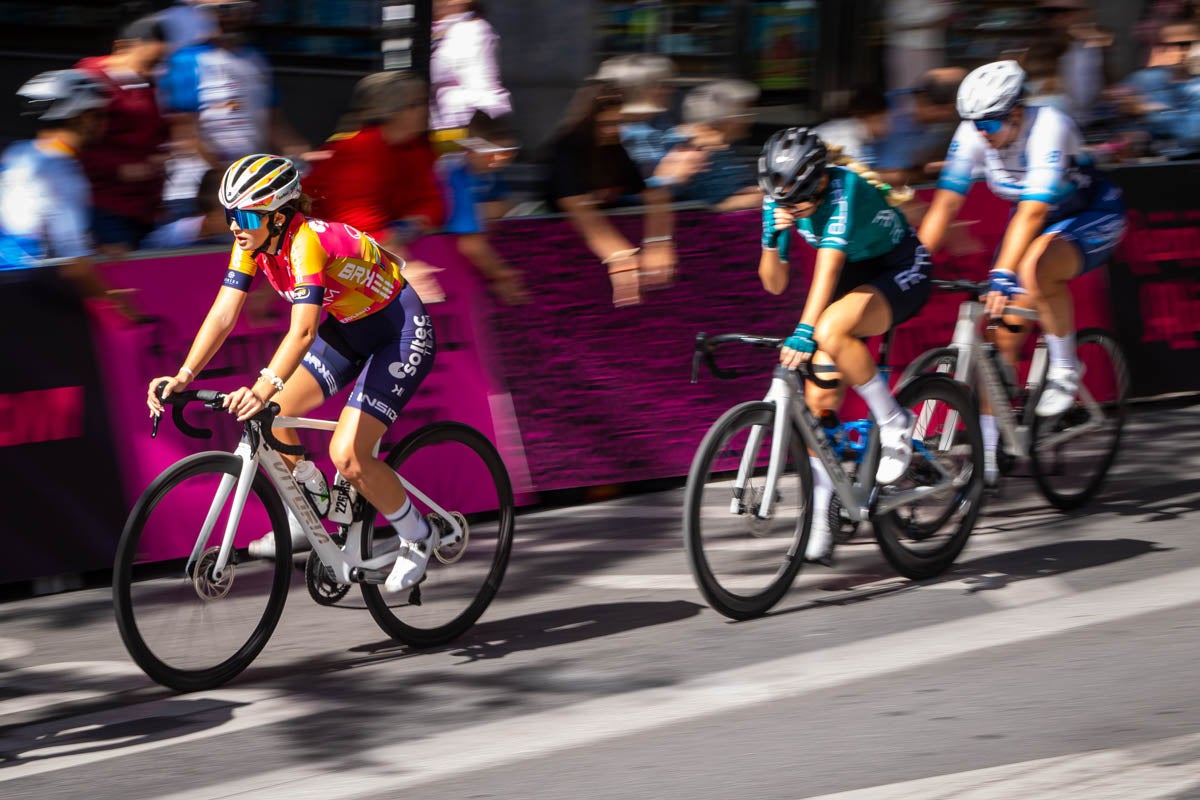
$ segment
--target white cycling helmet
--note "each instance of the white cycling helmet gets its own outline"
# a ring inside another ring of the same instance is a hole
[[[282,156],[266,154],[255,154],[246,156],[234,162],[226,171],[222,179],[219,193],[222,206],[226,209],[257,212],[268,212],[277,210],[301,194],[300,174],[291,160]]]
[[[59,122],[72,119],[88,111],[104,108],[109,103],[109,96],[104,86],[87,72],[75,69],[67,69],[40,73],[23,84],[16,92],[22,103],[22,115],[35,118],[43,122]]]
[[[965,120],[999,119],[1008,115],[1022,97],[1026,74],[1016,61],[1004,60],[983,65],[970,72],[961,82],[957,96],[957,110],[960,117]]]

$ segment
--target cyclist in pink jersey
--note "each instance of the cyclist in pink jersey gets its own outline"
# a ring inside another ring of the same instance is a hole
[[[235,162],[224,175],[219,193],[235,243],[224,282],[178,374],[156,378],[150,384],[147,403],[153,415],[161,414],[162,405],[154,391],[166,381],[165,395],[187,386],[216,353],[236,323],[253,277],[262,269],[273,288],[292,304],[290,328],[255,384],[228,394],[226,408],[242,422],[260,411],[270,399],[279,404],[283,415],[296,416],[312,410],[352,381],[354,385],[330,442],[330,456],[339,473],[391,522],[401,540],[398,558],[385,586],[391,592],[413,587],[424,575],[432,547],[429,526],[412,505],[396,473],[371,453],[432,366],[437,348],[431,321],[416,291],[403,278],[403,260],[378,245],[371,237],[347,225],[307,217],[309,199],[302,193],[298,174],[291,160],[275,155],[249,155]],[[274,557],[274,531],[249,545],[252,556]],[[301,524],[289,514],[293,547],[308,547]],[[294,431],[282,428],[275,433],[281,441],[300,444]],[[319,323],[322,307],[330,313]]]

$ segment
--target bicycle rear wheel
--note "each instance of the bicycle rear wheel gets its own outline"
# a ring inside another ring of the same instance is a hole
[[[1034,478],[1047,500],[1062,511],[1080,507],[1093,497],[1100,487],[1117,454],[1124,421],[1130,381],[1127,363],[1113,335],[1099,329],[1086,329],[1077,334],[1077,356],[1084,368],[1079,396],[1071,409],[1057,418],[1034,417],[1032,431],[1031,462]],[[1092,403],[1082,399],[1090,396]]]
[[[230,453],[208,452],[186,457],[162,473],[142,494],[128,518],[117,551],[113,579],[113,598],[120,635],[132,658],[154,681],[182,692],[210,689],[229,681],[247,667],[267,643],[279,619],[287,594],[292,566],[290,536],[277,537],[278,557],[273,561],[248,558],[244,550],[235,550],[223,575],[217,576],[212,570],[225,530],[234,492],[228,491],[222,502],[215,502],[220,485],[236,483],[242,461]],[[255,477],[235,534],[234,546],[242,548],[267,530],[289,531],[285,510],[274,488],[260,472]],[[212,505],[216,507],[216,523],[202,546],[202,555],[189,571],[186,564]]]
[[[487,608],[500,586],[511,552],[514,524],[514,502],[510,480],[500,455],[488,439],[472,427],[458,423],[444,422],[428,425],[409,434],[390,450],[385,463],[409,477],[413,484],[444,510],[457,516],[467,536],[460,545],[440,547],[431,560],[424,580],[413,589],[393,595],[385,592],[379,584],[362,583],[363,598],[376,623],[390,636],[411,646],[428,647],[448,643],[472,626]],[[383,517],[367,505],[364,521],[362,554],[365,559],[396,545],[396,533]],[[423,515],[429,515],[431,509],[413,493],[410,499]]]
[[[714,609],[731,619],[747,619],[764,614],[786,594],[801,567],[811,523],[811,467],[799,433],[794,430],[785,467],[778,480],[772,513],[768,519],[758,519],[775,425],[773,404],[756,400],[733,407],[717,420],[699,446],[687,479],[683,519],[686,550],[693,575],[703,596]],[[741,466],[750,467],[746,483],[740,493],[735,486]]]
[[[898,403],[913,412],[917,420],[913,434],[914,452],[909,469],[901,480],[880,489],[881,500],[899,491],[941,484],[943,488],[893,511],[871,518],[877,541],[887,561],[902,575],[914,580],[926,579],[940,574],[952,565],[966,544],[979,514],[983,489],[983,444],[978,415],[968,391],[959,383],[942,376],[920,375],[902,387],[897,396]]]

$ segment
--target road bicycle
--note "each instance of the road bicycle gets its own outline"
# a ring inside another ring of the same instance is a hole
[[[870,419],[854,427],[826,428],[803,400],[806,380],[826,388],[837,387],[837,381],[818,378],[811,366],[794,371],[776,363],[766,398],[734,405],[713,424],[697,449],[686,483],[683,522],[686,549],[692,573],[703,596],[714,609],[735,620],[762,616],[784,597],[802,566],[812,521],[812,468],[807,453],[817,455],[830,475],[840,510],[853,524],[869,520],[886,561],[899,573],[912,579],[926,579],[946,571],[964,548],[978,516],[982,494],[982,436],[967,388],[944,375],[914,377],[896,396],[900,405],[913,411],[918,422],[913,434],[914,455],[905,476],[891,485],[880,486],[874,481],[879,459],[878,427]],[[714,355],[720,346],[733,342],[777,350],[783,340],[743,334],[701,335],[696,336],[693,358],[693,383],[703,361],[715,377],[730,378],[741,373],[718,366]],[[838,436],[858,440],[856,448],[839,446]]]
[[[979,298],[988,291],[988,284],[965,280],[934,280],[933,285],[941,290],[966,293],[969,297],[961,303],[950,346],[930,350],[913,360],[901,378],[900,385],[914,376],[933,373],[949,375],[973,388],[994,414],[1000,434],[997,463],[1001,475],[1010,474],[1018,460],[1028,455],[1034,480],[1047,500],[1059,510],[1073,510],[1085,504],[1099,489],[1116,456],[1123,427],[1130,380],[1125,357],[1113,334],[1098,328],[1085,328],[1076,334],[1078,359],[1084,368],[1077,400],[1072,408],[1058,417],[1038,417],[1035,412],[1049,363],[1045,340],[1040,335],[1030,358],[1026,383],[1019,385],[1016,374],[1003,362],[989,332],[995,324],[1017,333],[1023,328],[997,319],[984,326],[985,308]],[[1007,306],[1004,314],[1036,322],[1037,310]]]
[[[323,605],[336,602],[356,583],[374,620],[389,636],[416,647],[438,646],[462,634],[482,615],[499,589],[510,556],[514,525],[513,493],[507,471],[496,448],[479,431],[458,422],[435,422],[411,432],[391,448],[384,462],[420,479],[420,485],[401,475],[402,483],[432,529],[434,553],[424,580],[405,593],[386,595],[381,588],[395,559],[398,541],[392,527],[363,499],[336,491],[333,500],[351,504],[351,521],[330,532],[280,454],[304,455],[304,448],[279,442],[271,427],[333,431],[335,421],[279,415],[279,406],[273,403],[243,424],[240,441],[233,452],[209,451],[185,457],[161,473],[142,494],[129,515],[116,553],[113,594],[120,636],[133,659],[154,681],[184,692],[218,687],[243,671],[264,648],[280,617],[293,573],[291,536],[275,535],[275,559],[253,559],[245,547],[268,530],[288,532],[286,508],[302,523],[312,548],[304,571],[310,594]],[[210,438],[212,431],[192,426],[183,416],[184,407],[194,402],[220,412],[225,394],[209,390],[178,392],[165,399],[175,424],[186,436]]]

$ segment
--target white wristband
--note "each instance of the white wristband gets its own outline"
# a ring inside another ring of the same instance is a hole
[[[274,387],[276,391],[282,391],[284,387],[284,382],[273,371],[268,368],[263,368],[260,372],[260,376],[265,379]]]
[[[672,242],[674,238],[670,235],[665,235],[663,236],[643,237],[643,244]]]
[[[182,366],[179,370],[181,372],[185,372],[191,378],[195,378],[195,373],[191,369],[186,366]]]

